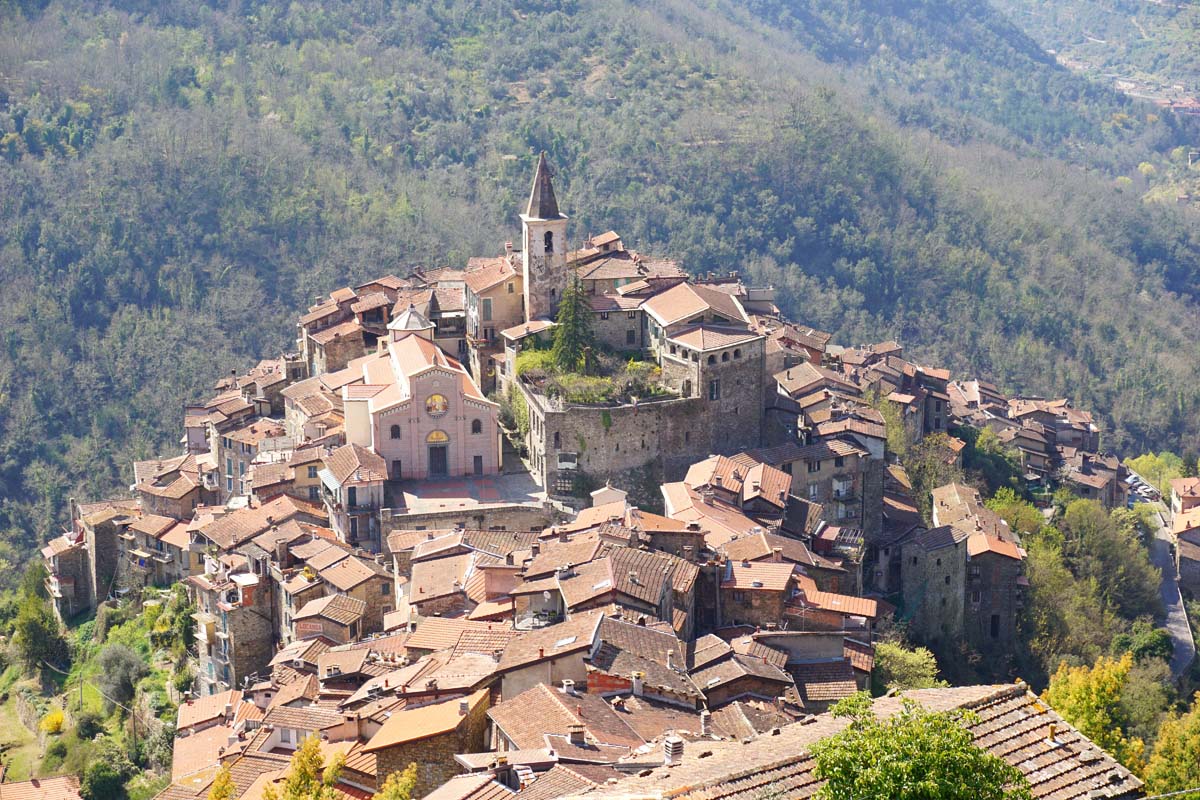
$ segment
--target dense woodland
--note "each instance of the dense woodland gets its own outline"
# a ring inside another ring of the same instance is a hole
[[[93,498],[129,481],[131,459],[175,450],[182,402],[204,395],[217,375],[288,347],[295,313],[320,293],[367,276],[496,252],[512,234],[537,150],[549,151],[575,238],[613,226],[640,249],[676,257],[694,272],[737,269],[776,285],[785,311],[848,342],[897,336],[922,359],[993,378],[1009,389],[1070,395],[1102,415],[1110,448],[1198,440],[1200,395],[1192,333],[1200,326],[1200,237],[1194,217],[1139,200],[1137,164],[1170,162],[1195,132],[1055,66],[1037,45],[985,4],[974,2],[656,2],[537,0],[516,3],[412,2],[177,2],[3,2],[0,56],[0,275],[7,297],[0,309],[0,518],[5,559],[16,562],[61,523],[67,497]]]

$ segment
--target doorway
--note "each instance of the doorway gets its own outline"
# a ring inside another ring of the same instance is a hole
[[[434,478],[443,478],[448,476],[448,451],[446,445],[433,445],[428,447],[429,455],[429,477]]]

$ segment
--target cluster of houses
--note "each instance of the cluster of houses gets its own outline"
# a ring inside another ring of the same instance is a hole
[[[336,290],[299,318],[296,351],[220,380],[211,400],[186,406],[180,453],[135,464],[130,496],[72,506],[70,529],[45,547],[49,594],[63,619],[147,587],[184,582],[196,605],[196,685],[179,707],[170,800],[204,797],[219,768],[228,766],[239,797],[254,797],[287,774],[289,757],[309,735],[346,762],[336,790],[346,797],[367,798],[393,772],[418,763],[417,797],[449,799],[696,792],[735,781],[730,798],[762,791],[734,780],[768,764],[798,786],[814,781],[804,747],[842,725],[825,712],[831,704],[870,685],[879,625],[899,617],[920,642],[963,642],[983,654],[1002,655],[1011,642],[1027,585],[1021,541],[969,486],[953,483],[934,491],[931,519],[923,519],[905,471],[889,458],[885,403],[894,404],[912,441],[962,424],[992,428],[1019,453],[1032,482],[1060,476],[1109,504],[1120,504],[1121,466],[1100,453],[1092,418],[1062,401],[1002,397],[993,387],[910,362],[897,343],[838,349],[826,334],[783,319],[769,290],[747,286],[735,275],[690,277],[674,262],[641,256],[610,231],[571,251],[544,156],[522,222],[522,245],[458,268],[421,271]],[[1141,784],[1019,685],[928,690],[913,697],[934,707],[975,709],[979,737],[1001,718],[1007,732],[985,743],[1057,797],[1135,797]],[[598,348],[649,364],[659,388],[651,395],[577,404],[547,390],[544,376],[520,373],[521,353],[549,344],[560,299],[575,280],[588,297]],[[523,441],[510,442],[500,427],[500,396],[528,410]]]

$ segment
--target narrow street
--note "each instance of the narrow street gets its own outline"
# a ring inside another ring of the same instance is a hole
[[[1165,626],[1174,641],[1174,652],[1169,664],[1173,676],[1177,681],[1185,674],[1196,656],[1196,647],[1176,579],[1176,571],[1171,552],[1171,538],[1165,525],[1161,503],[1157,516],[1159,524],[1150,548],[1151,562],[1163,572],[1160,591],[1166,612]]]

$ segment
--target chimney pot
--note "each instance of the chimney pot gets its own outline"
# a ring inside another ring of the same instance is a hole
[[[469,705],[468,700],[464,699],[459,701],[459,712],[460,716],[464,716],[468,714],[469,710]]]

